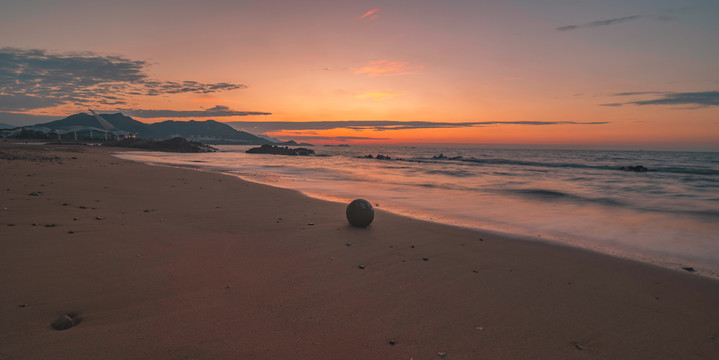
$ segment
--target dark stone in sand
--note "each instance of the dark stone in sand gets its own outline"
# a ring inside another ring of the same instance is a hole
[[[24,308],[28,306],[29,305],[22,303],[24,304],[18,304],[19,309],[20,308]]]
[[[425,257],[421,259],[424,261],[429,261],[429,259]]]
[[[99,216],[98,216],[97,215],[96,220],[104,220],[104,218]]]
[[[287,155],[297,155],[306,156],[314,154],[314,150],[305,148],[292,148],[273,145],[268,145],[266,144],[259,147],[252,148],[246,151],[246,153],[259,154]]]
[[[365,269],[365,266],[363,265],[359,265],[358,268],[361,269]]]
[[[396,345],[397,343],[397,341],[395,340],[390,340],[388,341],[389,345]]]
[[[76,314],[70,313],[61,316],[52,323],[51,327],[56,330],[65,330],[70,328],[79,324],[81,320]]]
[[[695,272],[696,270],[692,267],[683,267],[681,268],[689,272]]]
[[[372,205],[367,200],[361,199],[356,199],[349,204],[346,209],[346,216],[350,224],[355,227],[360,227],[364,228],[371,224],[374,218],[374,211]]]

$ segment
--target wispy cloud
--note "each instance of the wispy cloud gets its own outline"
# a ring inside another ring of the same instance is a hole
[[[607,124],[610,122],[585,122],[563,121],[514,121],[510,122],[496,121],[472,122],[460,122],[456,123],[450,122],[405,121],[367,120],[357,120],[353,121],[325,121],[303,122],[255,122],[247,121],[225,122],[237,129],[250,132],[263,133],[277,131],[300,131],[345,129],[379,131],[417,129],[454,128],[491,126],[506,125],[524,125],[533,126],[556,125],[598,125]]]
[[[638,92],[618,93],[614,95],[621,96],[641,95],[650,94],[660,94],[663,96],[657,98],[645,100],[641,100],[626,102],[611,103],[605,104],[599,104],[602,106],[645,105],[689,105],[699,107],[719,106],[719,91],[706,91],[702,92]]]
[[[595,21],[588,23],[577,25],[570,25],[557,27],[556,30],[561,31],[568,31],[580,29],[585,28],[590,28],[602,26],[607,26],[626,22],[639,19],[643,16],[640,15],[629,16],[623,17],[604,20]]]
[[[404,75],[416,73],[424,67],[420,65],[415,65],[408,62],[381,60],[375,60],[361,68],[354,70],[356,74],[366,74],[370,76],[381,76]]]
[[[141,60],[133,60],[118,56],[105,56],[90,52],[76,53],[53,53],[39,49],[24,49],[5,47],[0,50],[0,110],[23,111],[68,104],[74,104],[79,106],[122,105],[127,103],[131,96],[154,96],[185,93],[207,94],[216,92],[246,88],[246,85],[225,82],[215,83],[203,83],[195,81],[161,81],[150,79],[146,73],[149,63]]]
[[[381,101],[402,95],[401,93],[392,91],[380,91],[376,92],[364,93],[355,95],[356,98],[361,99],[370,99],[376,101]]]
[[[374,9],[370,10],[360,17],[359,18],[360,20],[364,19],[373,20],[377,19],[378,15],[377,13],[381,10],[377,8]]]
[[[164,110],[129,109],[117,109],[126,115],[134,116],[142,118],[178,118],[201,117],[226,117],[237,116],[260,115],[271,115],[271,113],[265,112],[243,111],[231,110],[228,106],[217,105],[211,108],[197,111],[186,111]]]

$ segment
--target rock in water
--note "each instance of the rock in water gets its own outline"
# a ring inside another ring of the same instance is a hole
[[[366,227],[371,224],[374,218],[374,211],[371,203],[363,199],[356,199],[350,203],[347,207],[346,211],[346,215],[349,222],[352,226],[359,227]]]

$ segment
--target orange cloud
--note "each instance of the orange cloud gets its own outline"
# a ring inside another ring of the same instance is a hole
[[[359,94],[355,96],[356,98],[361,99],[371,99],[377,101],[382,101],[391,98],[396,97],[401,95],[402,94],[398,92],[388,91],[382,91],[380,92],[375,92]]]
[[[194,98],[196,99],[191,99],[192,102],[221,102],[225,100],[218,98]]]
[[[369,20],[374,20],[378,17],[377,12],[379,12],[380,9],[376,8],[367,12],[358,19],[362,20],[361,19],[369,18]]]
[[[371,76],[386,75],[401,75],[412,74],[423,68],[423,66],[417,65],[413,65],[408,62],[404,62],[384,60],[376,60],[378,61],[373,61],[369,64],[359,69],[355,69],[355,74],[367,74]]]

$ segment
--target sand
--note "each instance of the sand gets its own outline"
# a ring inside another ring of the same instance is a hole
[[[246,182],[230,176],[185,169],[145,165],[111,157],[111,153],[123,150],[83,146],[45,146],[0,143],[0,359],[438,359],[719,359],[719,282],[680,270],[676,271],[581,250],[429,223],[376,210],[374,223],[365,229],[353,228],[345,220],[345,205],[310,199],[297,192]],[[66,314],[72,314],[75,325],[59,332],[50,325]]]

